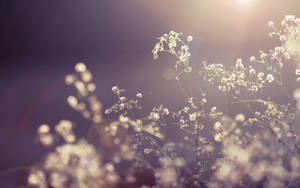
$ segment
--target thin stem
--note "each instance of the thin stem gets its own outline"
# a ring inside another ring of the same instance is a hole
[[[11,168],[1,171],[0,172],[0,176],[4,175],[18,171],[22,170],[26,170],[30,168],[32,166],[20,166]]]
[[[272,102],[260,99],[249,99],[245,100],[242,100],[234,102],[237,104],[240,103],[261,103],[265,105],[265,104],[270,103]]]
[[[181,90],[185,96],[186,98],[190,98],[191,97],[186,91],[183,87],[181,83],[177,78],[176,81],[177,79],[177,84],[178,86]]]
[[[199,139],[199,131],[197,125],[196,128],[196,137],[197,135],[195,142],[195,157],[196,163],[196,167],[195,171],[196,169],[196,174],[200,173],[199,172],[199,168],[198,163],[199,160],[198,155]]]
[[[292,104],[294,101],[293,99],[290,95],[282,85],[282,84],[277,81],[279,80],[276,80],[276,83],[282,91],[287,97],[290,101]]]

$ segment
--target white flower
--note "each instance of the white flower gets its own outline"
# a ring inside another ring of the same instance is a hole
[[[187,39],[188,42],[190,42],[194,39],[193,38],[192,36],[188,36]]]
[[[284,58],[287,60],[291,59],[290,58],[290,57],[289,53],[285,52],[284,54]]]
[[[253,56],[250,57],[250,62],[253,62],[251,63],[255,62],[256,58]]]
[[[266,80],[270,83],[274,81],[274,78],[272,74],[268,74],[266,77]]]
[[[269,21],[268,24],[269,27],[273,27],[274,26],[274,22],[273,21]]]
[[[150,115],[152,119],[156,121],[160,119],[160,115],[159,114],[155,112],[151,112]]]
[[[136,97],[139,99],[143,98],[142,97],[142,94],[141,93],[137,93]]]
[[[112,90],[115,94],[118,90],[118,86],[114,86],[113,88],[112,86]]]
[[[235,116],[235,120],[238,122],[244,122],[245,120],[245,116],[242,114],[238,114]]]

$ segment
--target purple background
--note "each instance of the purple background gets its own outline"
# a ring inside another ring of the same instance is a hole
[[[243,5],[234,0],[221,1],[217,0],[204,0],[182,1],[166,0],[162,1],[150,0],[33,0],[25,1],[2,0],[0,4],[0,106],[0,144],[1,148],[0,161],[0,172],[19,166],[29,166],[42,158],[46,151],[42,147],[35,143],[36,128],[43,122],[53,126],[61,119],[68,119],[78,124],[76,130],[78,134],[84,136],[88,127],[85,120],[67,106],[66,97],[75,91],[64,85],[64,75],[71,73],[76,62],[83,61],[93,73],[95,82],[97,86],[97,95],[106,107],[113,103],[114,98],[111,91],[111,87],[117,84],[127,89],[129,96],[133,96],[138,92],[144,93],[146,105],[162,103],[175,108],[181,105],[177,102],[182,96],[177,89],[174,80],[164,80],[162,75],[165,70],[173,66],[174,58],[164,55],[155,63],[152,57],[151,51],[157,37],[171,30],[183,32],[195,36],[191,46],[192,55],[191,59],[194,63],[198,63],[202,60],[218,63],[231,64],[239,57],[248,58],[252,55],[258,55],[258,50],[271,48],[274,44],[267,34],[270,30],[267,26],[268,20],[273,20],[278,24],[285,14],[295,14],[300,17],[300,2],[296,0],[283,1],[279,0],[252,0],[254,5]],[[0,187],[18,187],[24,183],[26,170],[15,170],[5,174],[0,174]]]

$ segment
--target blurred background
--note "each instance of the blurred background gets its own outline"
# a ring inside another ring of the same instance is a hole
[[[73,72],[74,65],[78,62],[85,62],[88,68],[92,71],[97,88],[97,95],[106,108],[116,100],[111,91],[111,86],[118,85],[127,90],[128,96],[134,97],[135,93],[142,92],[145,99],[145,104],[153,105],[162,103],[175,108],[181,105],[177,101],[182,98],[174,81],[172,70],[175,58],[163,54],[160,59],[154,61],[151,52],[157,37],[171,30],[194,36],[194,40],[191,44],[191,60],[195,65],[203,60],[213,63],[233,64],[237,58],[248,58],[253,55],[258,55],[259,50],[266,50],[277,44],[267,36],[270,29],[267,25],[268,21],[273,20],[278,26],[282,18],[287,14],[294,14],[300,16],[300,0],[228,0],[224,1],[216,0],[196,0],[184,1],[166,0],[162,1],[154,0],[50,0],[39,1],[35,0],[25,1],[3,0],[0,3],[0,114],[0,144],[1,148],[0,163],[0,187],[18,187],[23,184],[26,176],[26,167],[31,165],[42,159],[47,151],[35,142],[36,129],[42,122],[53,126],[63,119],[68,119],[76,123],[76,130],[78,134],[84,136],[88,129],[87,122],[66,104],[66,97],[76,91],[64,84],[64,75]]]

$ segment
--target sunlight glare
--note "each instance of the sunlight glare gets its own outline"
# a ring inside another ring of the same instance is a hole
[[[250,0],[236,0],[240,3],[244,3],[242,4],[250,3],[252,1]]]
[[[242,11],[242,12],[247,14],[252,12],[254,7],[256,3],[255,0],[235,0],[236,4],[235,4],[237,9],[240,11]]]

